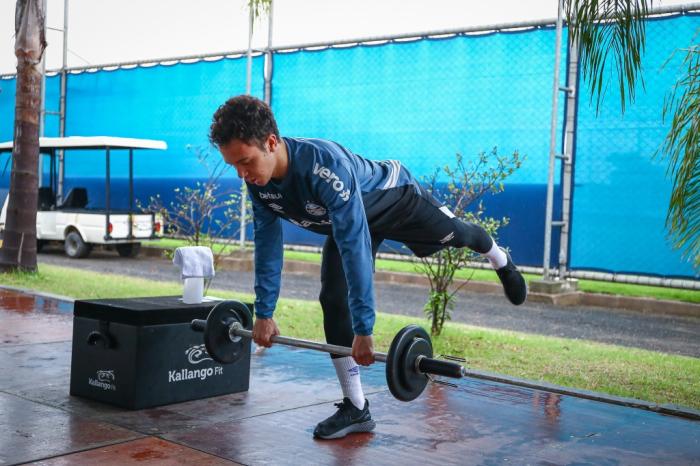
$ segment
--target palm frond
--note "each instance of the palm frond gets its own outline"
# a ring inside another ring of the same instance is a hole
[[[273,0],[248,0],[248,10],[253,12],[253,17],[256,19],[260,18],[264,14],[268,14],[270,10],[271,2]]]
[[[641,73],[641,61],[645,48],[645,19],[654,0],[565,0],[565,12],[572,43],[579,43],[579,60],[584,76],[590,87],[591,101],[595,98],[598,112],[605,94],[608,77],[612,70],[616,70],[621,101],[621,107],[624,114],[627,99],[634,103],[637,82],[644,88],[644,82]]]
[[[666,224],[675,247],[683,250],[685,256],[692,260],[696,269],[700,269],[700,45],[694,45],[687,49],[683,62],[684,71],[665,100],[663,113],[664,121],[671,114],[671,126],[662,146],[661,150],[669,159],[667,174],[674,181],[666,220]]]

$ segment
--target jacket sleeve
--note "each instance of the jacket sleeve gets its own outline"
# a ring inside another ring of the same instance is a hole
[[[375,320],[373,280],[373,261],[371,240],[363,203],[360,186],[352,169],[336,157],[320,157],[314,169],[312,184],[317,198],[328,210],[334,239],[340,252],[348,289],[348,303],[352,317],[354,334],[359,335],[372,335]]]
[[[265,207],[259,200],[251,196],[252,200],[254,221],[254,245],[255,283],[254,287],[256,296],[255,303],[255,313],[257,317],[264,318],[272,317],[279,296],[283,258],[283,249],[282,228],[280,218]]]

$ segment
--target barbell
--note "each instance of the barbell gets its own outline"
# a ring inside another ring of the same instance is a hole
[[[393,339],[388,353],[374,352],[374,360],[386,363],[386,377],[388,386],[393,396],[402,401],[412,401],[421,394],[430,380],[429,374],[461,379],[465,374],[464,367],[456,363],[433,358],[432,344],[429,334],[422,328],[415,325],[408,325],[399,331]],[[219,303],[210,312],[206,320],[196,319],[191,322],[191,329],[204,333],[205,346],[211,358],[220,363],[234,363],[242,357],[246,346],[252,338],[253,318],[247,305],[237,301],[231,300]],[[270,339],[274,343],[346,356],[352,356],[351,348],[276,335]]]

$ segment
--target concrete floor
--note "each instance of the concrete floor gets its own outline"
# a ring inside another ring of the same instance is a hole
[[[363,382],[377,427],[373,434],[355,434],[336,441],[319,441],[311,438],[315,423],[331,414],[340,395],[333,368],[324,354],[277,346],[251,359],[250,391],[132,411],[69,395],[72,337],[72,307],[64,303],[0,290],[0,464],[84,465],[245,464],[332,464],[442,465],[451,464],[589,464],[672,465],[700,464],[700,422],[657,413],[499,383],[468,379],[458,380],[458,389],[431,384],[416,401],[407,404],[393,399],[386,388],[382,364],[363,371]]]

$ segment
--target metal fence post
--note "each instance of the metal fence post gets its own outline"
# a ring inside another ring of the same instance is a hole
[[[249,7],[249,26],[248,43],[247,56],[246,79],[246,94],[250,96],[252,88],[252,43],[254,23],[254,13],[253,9]],[[246,202],[247,192],[245,180],[241,180],[240,223],[240,236],[239,245],[241,250],[243,250],[245,246],[246,236],[246,226],[247,206]]]
[[[273,54],[272,50],[273,36],[273,9],[274,1],[270,0],[268,19],[268,45],[265,54],[264,81],[265,79],[264,92],[264,101],[269,105],[271,105],[271,101],[273,66]]]
[[[59,112],[59,137],[65,137],[66,119],[66,100],[67,78],[67,56],[68,48],[67,44],[68,36],[69,0],[64,0],[64,11],[62,65],[60,73],[60,89]],[[57,202],[63,202],[64,166],[64,151],[59,149],[58,154],[59,168],[57,194]]]
[[[570,232],[571,230],[571,217],[574,161],[575,153],[577,108],[578,94],[578,44],[569,40],[569,47],[567,71],[567,97],[564,136],[564,152],[562,156],[562,212],[559,255],[558,259],[559,269],[558,275],[561,280],[568,276]]]
[[[547,191],[546,206],[544,246],[543,271],[543,279],[548,280],[550,272],[551,238],[553,205],[554,173],[556,154],[556,132],[558,120],[558,94],[560,90],[559,74],[560,70],[562,31],[563,0],[558,0],[558,11],[556,27],[555,58],[551,125],[550,138],[549,165]]]

